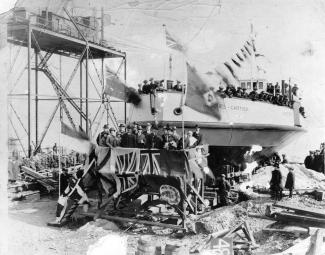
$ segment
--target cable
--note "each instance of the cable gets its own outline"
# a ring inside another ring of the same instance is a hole
[[[187,43],[185,43],[185,45],[189,45],[201,32],[208,22],[215,10],[218,6],[217,4],[211,11],[209,15],[206,20],[199,29]]]

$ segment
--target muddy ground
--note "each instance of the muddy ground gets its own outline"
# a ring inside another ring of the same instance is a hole
[[[101,237],[113,232],[128,237],[128,254],[134,254],[136,250],[137,241],[141,235],[149,235],[155,241],[162,244],[169,243],[174,243],[191,246],[197,243],[201,243],[205,241],[208,235],[202,230],[200,234],[194,235],[188,234],[181,238],[174,234],[169,230],[150,228],[145,227],[141,225],[134,225],[130,227],[112,223],[103,220],[96,222],[91,222],[83,217],[77,217],[75,221],[64,227],[60,228],[51,227],[47,226],[47,222],[53,221],[55,217],[56,197],[44,197],[39,200],[30,202],[19,201],[11,202],[9,212],[9,223],[10,229],[8,229],[9,245],[9,254],[24,254],[28,255],[45,254],[65,254],[69,255],[82,254],[87,254],[88,247],[96,242]],[[253,213],[263,215],[265,210],[266,205],[274,202],[266,196],[235,205],[218,209],[204,217],[200,217],[200,221],[207,225],[214,230],[218,230],[221,225],[224,227],[230,226],[237,221],[246,220],[253,231],[256,240],[260,247],[253,251],[253,254],[270,254],[280,252],[288,248],[307,236],[297,236],[293,234],[266,234],[261,230],[274,221],[261,218],[249,217],[248,214]],[[302,196],[297,196],[291,199],[286,198],[283,200],[295,205],[306,205],[317,208],[325,208],[325,203],[316,201],[312,197]]]

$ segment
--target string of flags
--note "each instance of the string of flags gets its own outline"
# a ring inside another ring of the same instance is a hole
[[[256,52],[256,47],[253,39],[251,39],[246,41],[239,51],[234,54],[235,56],[231,57],[229,61],[226,61],[223,63],[226,68],[234,79],[239,80],[235,70],[235,68],[242,68],[243,64],[246,62],[251,60],[252,58],[265,57],[264,55]],[[257,70],[266,73],[266,71],[262,68],[260,66],[256,66]]]

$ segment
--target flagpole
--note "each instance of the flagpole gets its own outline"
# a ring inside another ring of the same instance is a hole
[[[256,66],[255,53],[254,49],[253,51],[251,65],[251,85],[253,89],[253,65]],[[254,46],[255,41],[254,43],[253,26],[253,25],[251,22],[251,36],[250,34],[251,40]],[[255,85],[258,86],[258,84]]]
[[[60,158],[61,154],[60,152],[61,148],[61,137],[62,123],[62,119],[60,115],[60,127],[59,142],[58,151],[57,149],[58,153],[58,157],[59,171],[59,196],[60,198],[61,190],[61,171],[62,173],[61,166],[61,156]]]
[[[181,105],[182,113],[182,140],[183,146],[182,144],[183,149],[185,149],[184,147],[185,145],[185,143],[184,138],[185,140],[184,129],[185,129],[184,126],[184,92],[185,94],[184,87],[185,87],[183,84],[182,89],[182,107]]]

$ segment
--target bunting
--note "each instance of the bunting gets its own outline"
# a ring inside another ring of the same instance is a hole
[[[234,64],[239,67],[241,67],[241,66],[237,61],[232,58],[233,59],[231,59]]]
[[[236,53],[237,58],[241,61],[243,62],[244,60],[240,55],[239,53]]]
[[[234,78],[237,80],[238,80],[238,78],[236,74],[235,73],[235,72],[230,63],[226,62],[224,62],[225,67],[226,67],[233,77]]]

